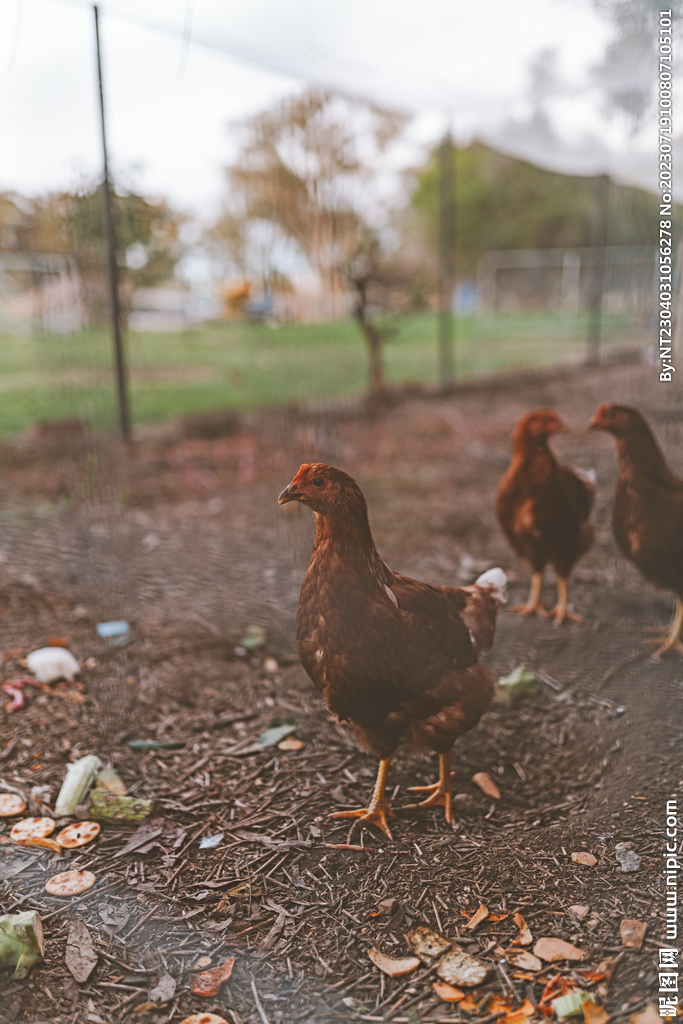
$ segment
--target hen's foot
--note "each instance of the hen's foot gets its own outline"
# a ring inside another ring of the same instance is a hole
[[[532,576],[531,588],[527,602],[523,605],[512,606],[511,610],[517,612],[522,616],[527,617],[534,614],[540,617],[547,617],[548,613],[541,600],[542,574],[534,572]]]
[[[659,645],[653,655],[653,660],[658,661],[662,658],[662,656],[672,650],[683,653],[683,643],[679,637],[671,638],[668,632],[663,637],[649,639],[645,641],[648,644]]]
[[[564,620],[568,620],[574,622],[582,622],[584,621],[583,617],[565,607],[562,607],[558,604],[549,614],[554,621],[555,626],[560,626]]]
[[[409,787],[409,792],[422,792],[431,794],[425,800],[416,805],[422,807],[435,806],[443,806],[445,811],[445,817],[448,824],[453,825],[452,804],[452,796],[453,792],[452,779],[455,773],[450,771],[450,752],[440,755],[440,776],[438,782],[430,785]]]
[[[406,805],[419,807],[440,806],[444,807],[446,820],[449,824],[453,825],[452,804],[452,786],[446,787],[445,788],[440,781],[436,783],[428,786],[421,786],[409,787],[409,792],[423,792],[432,794],[426,799],[415,805]]]
[[[658,648],[653,656],[654,660],[659,660],[662,656],[670,650],[675,650],[679,652],[683,652],[683,643],[681,640],[681,631],[683,627],[683,601],[677,595],[673,620],[668,628],[661,634],[659,638],[647,642],[659,644]]]
[[[380,828],[390,840],[394,840],[387,821],[387,816],[394,816],[386,801],[374,806],[372,802],[367,808],[360,808],[346,811],[332,812],[329,817],[335,819],[355,819],[354,823],[349,834],[349,842],[354,830],[363,824],[372,824]]]
[[[519,605],[511,606],[511,611],[517,612],[524,617],[535,615],[543,618],[548,617],[549,614],[547,610],[540,601],[533,604],[528,602],[523,605]]]
[[[565,577],[558,576],[558,595],[556,607],[550,612],[550,617],[554,619],[555,626],[560,626],[565,619],[576,622],[583,622],[583,617],[569,610],[567,606],[567,581]]]
[[[390,758],[380,760],[377,777],[371,801],[367,808],[361,808],[345,811],[334,812],[329,815],[334,819],[356,819],[349,833],[349,843],[356,828],[364,823],[373,824],[380,828],[391,841],[393,838],[387,822],[387,816],[393,816],[385,795],[385,786]]]

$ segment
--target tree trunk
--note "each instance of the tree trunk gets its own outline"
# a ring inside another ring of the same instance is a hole
[[[369,392],[371,397],[382,396],[386,391],[386,381],[384,371],[382,345],[384,338],[384,332],[377,328],[368,315],[367,308],[367,289],[368,281],[364,278],[351,278],[352,282],[357,292],[357,301],[354,308],[354,316],[367,342],[369,353]]]

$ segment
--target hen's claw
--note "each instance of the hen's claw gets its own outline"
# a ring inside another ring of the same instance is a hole
[[[453,825],[452,804],[452,796],[453,792],[452,779],[455,773],[450,771],[450,753],[440,754],[440,776],[438,782],[430,785],[409,787],[410,792],[423,792],[432,794],[417,805],[421,807],[436,806],[443,806],[445,810],[445,817],[448,824]]]
[[[523,605],[518,605],[512,606],[511,610],[517,612],[525,617],[535,614],[541,617],[547,617],[548,613],[542,603],[541,598],[542,574],[534,572],[532,576],[531,588],[527,602]]]
[[[540,601],[533,604],[528,602],[523,605],[517,605],[511,606],[511,611],[516,612],[525,617],[527,617],[535,614],[541,617],[548,617],[549,614],[547,610]]]
[[[663,655],[672,650],[683,653],[683,641],[679,638],[670,638],[668,631],[664,637],[652,638],[646,640],[646,644],[652,644],[659,645],[657,649],[652,656],[654,661],[659,661]]]
[[[367,808],[361,808],[345,811],[331,812],[330,817],[334,819],[356,819],[349,834],[349,842],[353,833],[358,826],[365,822],[376,825],[393,841],[393,837],[387,822],[387,815],[392,816],[392,812],[385,796],[385,786],[390,758],[380,760],[377,777],[371,801]]]
[[[356,819],[349,834],[349,841],[355,829],[364,823],[372,824],[380,828],[387,836],[390,840],[394,840],[387,821],[387,816],[393,816],[391,811],[386,803],[381,804],[373,807],[372,803],[366,808],[361,808],[345,811],[334,812],[329,815],[330,818],[337,819]]]
[[[681,632],[683,628],[683,600],[677,595],[674,614],[671,624],[664,630],[660,630],[658,626],[653,630],[661,635],[657,638],[646,641],[648,643],[654,643],[659,645],[657,650],[653,656],[654,660],[659,660],[662,656],[670,650],[675,650],[683,653],[683,643],[681,639]]]
[[[549,614],[553,619],[556,626],[560,626],[564,620],[575,622],[584,622],[583,616],[582,616],[572,611],[565,607],[561,607],[559,603]]]
[[[567,606],[567,581],[565,577],[558,576],[558,597],[556,606],[550,613],[550,617],[554,619],[555,627],[560,626],[565,619],[574,622],[583,622],[583,617],[569,610]]]

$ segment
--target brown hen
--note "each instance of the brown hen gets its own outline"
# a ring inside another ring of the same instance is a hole
[[[580,622],[580,617],[567,609],[567,579],[574,565],[592,544],[594,532],[588,520],[594,499],[594,486],[588,478],[557,461],[548,444],[548,436],[567,429],[555,411],[540,408],[527,414],[518,422],[513,436],[511,464],[501,480],[497,491],[495,508],[499,524],[514,550],[531,566],[533,574],[530,593],[527,604],[514,608],[524,615],[548,615],[541,601],[542,575],[548,562],[556,569],[558,580],[558,598],[556,607],[550,614],[558,626],[567,618]]]
[[[589,427],[611,433],[615,438],[620,466],[613,508],[612,523],[616,542],[623,555],[635,564],[644,578],[659,587],[672,591],[675,596],[674,618],[659,644],[656,657],[674,648],[682,652],[681,631],[683,624],[683,481],[671,471],[649,426],[639,411],[632,407],[614,404],[602,404],[597,411]]]
[[[480,652],[491,646],[498,604],[504,600],[505,576],[501,569],[491,570],[473,586],[460,589],[430,585],[393,572],[381,559],[373,542],[365,500],[356,482],[341,470],[320,463],[303,466],[279,496],[279,503],[299,501],[315,513],[316,533],[310,564],[301,588],[297,618],[297,644],[303,667],[339,720],[350,722],[360,743],[381,758],[377,780],[369,807],[331,815],[378,825],[391,838],[386,816],[391,814],[385,796],[385,780],[391,757],[403,736],[440,754],[440,779],[434,786],[414,788],[430,793],[423,805],[443,805],[447,821],[452,824],[450,752],[456,738],[475,726],[492,701],[495,679],[490,669],[476,663]]]

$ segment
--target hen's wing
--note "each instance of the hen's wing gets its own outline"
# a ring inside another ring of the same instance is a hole
[[[541,570],[547,559],[542,529],[542,518],[539,506],[544,494],[549,467],[525,463],[520,465],[512,465],[501,479],[496,495],[495,510],[498,521],[509,542],[518,555],[530,562],[535,569]]]
[[[435,682],[455,667],[471,665],[477,658],[469,632],[460,615],[465,607],[465,596],[460,590],[436,587],[393,573],[385,566],[386,585],[377,580],[359,582],[357,577],[342,574],[335,582],[328,572],[323,578],[312,568],[302,586],[297,623],[297,641],[303,666],[326,700],[329,709],[341,718],[370,728],[378,725],[404,701],[413,702],[415,711],[421,706],[425,715],[436,709],[435,701],[426,696]]]
[[[391,756],[402,736],[407,735],[415,745],[424,745],[440,754],[451,748],[455,739],[475,726],[491,703],[495,689],[496,677],[487,666],[478,664],[462,669],[454,669],[442,675],[438,682],[418,700],[403,701],[375,727],[365,727],[354,724],[354,733],[361,744],[382,758]]]
[[[586,521],[589,517],[594,504],[595,496],[595,487],[588,475],[564,465],[558,465],[559,477],[561,490],[566,501],[571,506],[580,522]]]
[[[546,455],[507,473],[503,479],[497,496],[496,509],[500,524],[514,549],[531,564],[535,571],[541,571],[547,562],[554,564],[559,574],[566,577],[576,561],[592,542],[593,532],[588,521],[594,498],[594,489],[590,482],[580,477],[568,467],[558,464],[555,459]]]
[[[633,479],[619,480],[613,510],[613,526],[616,541],[623,554],[633,562],[648,580],[683,597],[683,481],[674,481],[668,487],[650,479],[644,472]]]
[[[428,587],[408,578],[394,575],[391,590],[395,593],[401,610],[409,610],[420,621],[427,601],[445,605],[449,622],[459,646],[449,646],[449,654],[457,653],[449,666],[432,662],[431,671],[420,675],[420,685],[388,712],[382,721],[369,728],[355,719],[354,732],[361,743],[381,757],[388,757],[406,732],[414,743],[423,744],[441,753],[450,749],[456,737],[471,729],[490,705],[495,687],[495,676],[487,667],[472,664],[478,654],[492,645],[498,605],[506,600],[506,576],[499,568],[486,573],[472,586],[460,588]],[[465,651],[463,627],[467,630],[475,655]]]

